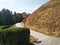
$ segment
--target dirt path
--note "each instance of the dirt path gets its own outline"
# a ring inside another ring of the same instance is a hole
[[[43,41],[40,43],[33,43],[36,45],[60,45],[60,38],[59,38],[48,36],[44,34],[31,30],[30,31],[30,35],[38,39],[37,42],[39,41]],[[19,23],[15,25],[17,26],[15,27],[24,27]]]
[[[38,39],[37,41],[43,41],[40,43],[33,43],[36,45],[60,45],[60,38],[52,37],[46,35],[32,30],[30,30],[31,33],[29,34]]]

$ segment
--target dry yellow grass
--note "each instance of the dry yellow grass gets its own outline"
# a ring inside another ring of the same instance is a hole
[[[54,1],[50,1],[45,4],[32,13],[27,19],[26,25],[27,27],[35,30],[36,31],[49,35],[57,37],[60,37],[60,0],[59,1],[57,0],[52,0]]]
[[[37,40],[37,38],[30,36],[30,42],[32,43]]]

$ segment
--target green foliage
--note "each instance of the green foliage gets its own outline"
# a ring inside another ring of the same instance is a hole
[[[23,19],[22,14],[14,12],[13,17],[13,23],[17,23],[22,21]]]
[[[3,25],[0,29],[0,44],[5,45],[26,45],[26,43],[29,43],[30,32],[28,28],[11,28],[13,27],[2,29]]]
[[[0,12],[0,25],[9,25],[17,23],[17,22],[21,22],[23,19],[22,14],[14,12],[12,15],[12,11],[11,11],[7,9],[2,9]]]

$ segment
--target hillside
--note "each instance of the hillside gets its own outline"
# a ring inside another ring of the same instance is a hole
[[[27,19],[26,25],[27,27],[35,30],[36,31],[49,35],[53,36],[60,37],[60,0],[52,0],[48,2],[40,7],[31,14]]]

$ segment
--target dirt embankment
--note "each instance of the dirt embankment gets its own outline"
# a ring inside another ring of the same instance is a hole
[[[48,2],[47,3],[40,7],[31,14],[27,19],[26,26],[30,28],[35,30],[36,31],[41,32],[45,34],[53,36],[60,37],[60,0],[52,0]]]

